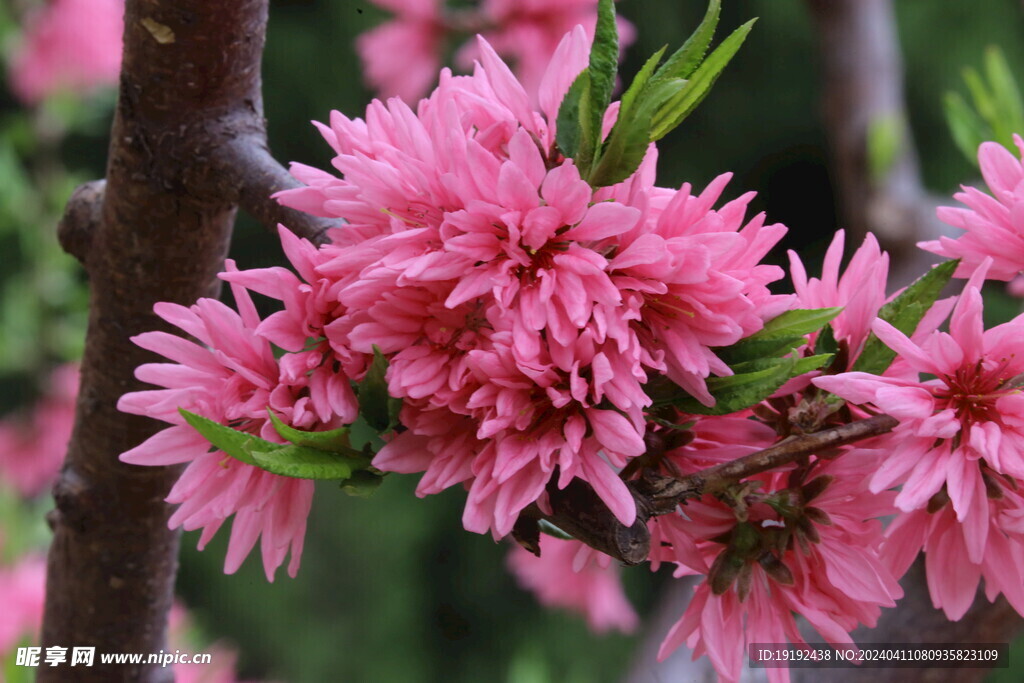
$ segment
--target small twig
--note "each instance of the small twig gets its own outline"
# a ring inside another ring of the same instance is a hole
[[[866,419],[800,436],[789,437],[770,447],[735,460],[708,468],[679,479],[664,476],[648,471],[642,479],[633,483],[637,494],[648,503],[651,516],[670,513],[681,502],[707,494],[720,492],[729,485],[750,476],[770,470],[825,450],[882,434],[891,431],[899,422],[889,415],[878,415]]]
[[[283,224],[299,237],[305,238],[318,245],[328,242],[327,229],[337,227],[341,222],[315,216],[280,205],[271,195],[283,190],[302,186],[269,152],[264,135],[260,133],[240,137],[225,147],[222,154],[224,171],[234,178],[239,190],[239,201],[241,208],[251,215],[270,230],[276,230],[278,224]]]
[[[686,500],[721,491],[729,485],[750,476],[776,468],[825,450],[889,432],[899,423],[896,419],[887,415],[878,415],[866,419],[804,435],[791,437],[758,452],[679,478],[668,477],[646,470],[642,478],[626,482],[637,504],[637,521],[629,528],[621,524],[587,483],[576,478],[563,491],[551,486],[548,492],[552,515],[545,514],[535,504],[524,510],[514,536],[528,549],[534,551],[536,519],[545,519],[592,547],[628,565],[638,564],[646,559],[650,550],[650,534],[646,523],[651,517],[670,513]]]

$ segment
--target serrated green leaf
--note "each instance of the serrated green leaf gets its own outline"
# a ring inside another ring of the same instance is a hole
[[[793,336],[758,339],[748,338],[728,347],[713,350],[720,359],[731,367],[736,364],[762,358],[776,358],[787,354],[805,344],[808,340],[802,335],[793,335]]]
[[[761,330],[747,338],[752,340],[757,339],[768,339],[810,334],[819,330],[825,325],[830,322],[843,311],[843,307],[830,307],[818,309],[795,309],[787,311],[766,322]]]
[[[655,81],[668,78],[688,78],[700,64],[714,35],[718,23],[720,12],[720,0],[711,0],[702,22],[686,41],[666,62],[654,75]]]
[[[244,463],[251,465],[257,465],[251,454],[251,449],[256,448],[262,450],[271,450],[281,446],[251,434],[237,430],[181,408],[179,412],[188,424],[193,428],[216,448]]]
[[[361,455],[355,456],[329,452],[292,444],[266,451],[252,450],[251,455],[257,466],[271,473],[294,478],[313,479],[348,479],[356,471],[369,466],[370,459]]]
[[[737,363],[768,357],[777,357],[792,351],[806,343],[805,335],[816,332],[832,320],[842,311],[842,307],[833,307],[820,309],[797,309],[785,312],[765,323],[760,331],[728,347],[715,349],[716,355],[732,367]]]
[[[735,368],[736,374],[728,377],[711,377],[706,382],[709,391],[716,400],[715,405],[710,407],[703,405],[693,397],[687,396],[674,400],[673,404],[684,412],[692,414],[709,415],[723,415],[745,409],[762,401],[781,387],[791,377],[797,361],[791,357],[781,359],[764,359],[741,364]]]
[[[619,117],[620,119],[628,116],[635,104],[637,98],[647,86],[654,70],[660,61],[666,50],[666,46],[663,47],[649,57],[642,68],[636,75],[623,95],[620,102]]]
[[[561,102],[557,116],[556,142],[562,153],[569,158],[575,158],[579,151],[585,128],[589,130],[589,117],[585,124],[581,110],[583,103],[589,101],[589,81],[590,77],[588,71],[584,70],[575,79]]]
[[[685,87],[662,106],[653,119],[651,131],[651,139],[657,141],[680,124],[700,103],[706,96],[723,70],[742,45],[757,19],[753,19],[737,29],[717,47],[691,76]]]
[[[638,168],[646,153],[650,142],[650,132],[651,122],[655,112],[663,103],[686,84],[682,80],[669,80],[645,91],[638,106],[614,126],[599,161],[588,179],[589,184],[594,188],[613,185],[626,179]]]
[[[610,102],[618,65],[619,49],[614,0],[599,0],[594,37],[590,53],[588,70],[590,75],[590,118],[592,130],[596,131],[595,150],[599,143],[600,133],[604,114]]]
[[[980,144],[988,139],[989,135],[984,123],[975,111],[971,109],[959,94],[954,92],[948,92],[944,99],[944,110],[947,123],[955,143],[961,152],[974,166],[978,166],[977,150]]]
[[[879,311],[878,317],[891,324],[906,335],[912,334],[921,320],[937,299],[942,290],[948,283],[959,264],[959,260],[952,260],[940,264],[914,282]],[[896,353],[887,346],[872,333],[866,342],[863,350],[854,364],[852,370],[876,374],[882,374],[894,360]]]
[[[692,397],[687,396],[673,401],[674,406],[687,413],[705,415],[723,415],[746,409],[768,398],[790,379],[820,368],[832,360],[831,353],[801,358],[763,358],[738,364],[732,368],[735,374],[728,377],[713,377],[706,380],[708,389],[717,402],[711,407],[705,406]]]
[[[383,481],[383,476],[367,470],[360,470],[352,473],[352,476],[343,482],[341,486],[342,491],[351,496],[367,498],[373,495],[380,486]]]
[[[385,432],[390,426],[390,414],[388,389],[385,377],[388,365],[388,361],[374,344],[374,358],[363,380],[359,385],[358,392],[358,400],[361,414],[366,420],[368,424],[379,432]]]
[[[335,430],[315,432],[309,432],[296,429],[286,424],[268,407],[268,411],[271,421],[279,435],[286,440],[293,444],[330,452],[338,452],[343,453],[350,450],[348,434],[348,427],[343,427]],[[352,454],[358,454],[354,450]]]

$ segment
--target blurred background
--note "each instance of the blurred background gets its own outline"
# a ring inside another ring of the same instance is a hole
[[[620,680],[629,671],[647,633],[594,635],[580,616],[542,608],[506,571],[507,546],[461,530],[462,491],[453,490],[422,500],[413,497],[416,477],[395,475],[370,500],[348,497],[324,483],[316,495],[299,577],[267,584],[257,558],[250,558],[234,577],[221,573],[227,536],[223,531],[202,554],[195,549],[198,533],[184,534],[178,592],[191,614],[194,643],[218,641],[236,651],[239,678],[299,682],[336,680],[537,682]],[[1,459],[34,457],[42,473],[24,472],[9,464],[0,473],[1,570],[46,543],[47,473],[55,470],[63,451],[40,436],[69,429],[74,378],[56,371],[79,356],[83,344],[87,288],[77,263],[58,248],[54,230],[64,202],[77,183],[103,176],[114,91],[101,85],[83,92],[59,92],[34,101],[9,76],[0,87],[0,373]],[[814,263],[837,228],[848,225],[825,123],[822,28],[808,7],[823,4],[790,0],[725,0],[718,39],[752,17],[761,17],[746,43],[697,113],[660,144],[659,184],[675,186],[687,181],[700,188],[722,172],[735,173],[726,198],[756,190],[754,209],[791,228],[784,244]],[[1024,75],[1024,8],[1018,0],[894,0],[895,22],[903,61],[906,111],[924,190],[944,200],[978,171],[958,148],[944,118],[943,99],[950,90],[967,95],[963,68],[983,69],[985,48],[998,45],[1013,73]],[[374,93],[364,83],[354,40],[393,16],[376,4],[355,0],[272,0],[264,73],[264,97],[272,150],[278,158],[329,169],[330,151],[309,121],[327,119],[332,109],[359,116]],[[621,71],[628,77],[661,45],[678,46],[701,20],[704,3],[673,0],[620,0],[617,11],[635,26],[637,37],[625,52]],[[276,238],[244,215],[236,230],[231,253],[242,269],[284,263]],[[0,51],[10,72],[28,17],[44,3],[0,0]],[[642,619],[656,609],[672,577],[636,568],[623,571],[627,592]],[[1019,303],[1003,296],[994,315],[1015,310]]]

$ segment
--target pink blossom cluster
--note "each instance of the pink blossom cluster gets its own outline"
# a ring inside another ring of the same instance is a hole
[[[382,97],[397,96],[410,103],[426,95],[435,84],[447,44],[459,34],[479,34],[485,37],[495,51],[513,63],[518,76],[528,93],[536,94],[561,37],[579,23],[592,38],[596,21],[597,0],[484,0],[468,8],[446,8],[444,0],[373,0],[374,4],[392,13],[393,18],[358,37],[356,47],[363,64],[366,83]],[[455,51],[455,62],[460,68],[469,69],[480,54],[475,42],[469,40]],[[620,17],[617,22],[622,46],[630,45],[635,33],[631,24]]]
[[[47,492],[53,482],[64,459],[73,428],[79,371],[77,365],[69,364],[57,368],[49,377],[47,389],[42,397],[27,414],[16,413],[0,420],[0,486],[10,486],[22,497],[31,498]]]
[[[13,93],[26,105],[35,105],[56,93],[69,93],[80,96],[89,94],[101,87],[116,85],[121,66],[124,0],[52,0],[28,16],[23,31],[9,62],[9,79]]]

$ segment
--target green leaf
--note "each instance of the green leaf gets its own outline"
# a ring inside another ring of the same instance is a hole
[[[685,87],[661,107],[654,118],[651,131],[651,139],[657,141],[680,124],[700,103],[704,99],[719,76],[743,43],[757,19],[754,19],[738,28],[716,48],[692,75]]]
[[[995,134],[995,139],[1005,145],[1012,146],[1012,134],[1024,131],[1024,104],[1022,104],[1020,91],[1003,53],[998,47],[988,47],[985,56],[985,68],[990,86],[996,117],[991,121]]]
[[[352,476],[346,480],[341,485],[341,489],[347,494],[353,496],[367,498],[373,495],[380,486],[383,481],[383,476],[372,471],[368,470],[360,470],[352,473]]]
[[[352,447],[364,453],[368,452],[375,452],[382,448],[384,443],[376,429],[369,424],[363,415],[359,415],[355,421],[349,427],[350,442]]]
[[[257,465],[250,452],[254,447],[263,450],[270,450],[281,446],[248,433],[239,431],[232,428],[186,410],[179,407],[179,412],[186,421],[190,425],[217,449],[249,465]]]
[[[988,139],[989,135],[984,123],[975,111],[971,109],[958,93],[948,92],[944,99],[944,108],[946,120],[955,143],[963,155],[974,165],[978,165],[977,153],[979,145]]]
[[[912,334],[921,320],[937,299],[942,290],[948,284],[960,261],[952,259],[935,267],[908,287],[897,297],[882,307],[878,316],[908,336]],[[883,374],[897,354],[872,333],[866,342],[863,350],[854,364],[852,370],[876,374]]]
[[[834,335],[833,327],[829,325],[823,328],[817,338],[814,350],[816,354],[834,354],[838,351],[839,347]]]
[[[876,183],[882,182],[891,169],[898,156],[901,146],[903,128],[902,119],[893,113],[874,117],[868,125],[866,137],[869,174],[872,181]]]
[[[666,62],[654,75],[654,81],[670,78],[677,78],[686,79],[691,75],[701,62],[713,37],[718,23],[720,12],[720,0],[711,0],[702,22],[686,41]]]
[[[603,116],[610,103],[618,65],[619,49],[614,0],[599,0],[598,5],[594,39],[591,48],[588,71],[590,75],[590,118],[592,131],[596,131],[595,148],[599,145]]]
[[[379,432],[389,431],[391,425],[388,388],[385,376],[389,362],[374,344],[374,359],[358,389],[358,400],[361,414],[369,425]]]
[[[575,158],[579,150],[583,134],[584,125],[581,114],[581,107],[583,102],[589,99],[589,74],[585,69],[575,79],[561,102],[557,116],[557,124],[556,141],[559,148],[566,157]],[[589,129],[589,119],[586,127]]]
[[[620,104],[619,117],[621,119],[628,116],[636,102],[637,98],[646,87],[651,76],[660,61],[666,50],[666,46],[663,46],[648,59],[640,70],[633,79],[630,85],[622,96]]]
[[[787,311],[765,323],[762,329],[747,339],[768,339],[810,334],[819,330],[842,312],[843,307],[830,307],[818,309],[796,309]]]
[[[672,404],[684,412],[705,415],[723,415],[746,409],[764,400],[780,388],[789,379],[821,367],[832,359],[830,353],[804,358],[769,358],[744,362],[733,367],[735,374],[728,377],[713,377],[706,380],[708,390],[716,400],[716,404],[708,408],[692,397],[686,396],[673,400]]]
[[[650,127],[655,111],[669,98],[679,91],[686,81],[672,79],[646,90],[642,95],[640,104],[624,117],[620,109],[620,119],[613,128],[600,159],[588,179],[589,184],[594,188],[613,185],[626,179],[638,168],[646,153],[650,142]]]
[[[342,452],[351,451],[349,444],[348,427],[343,427],[335,430],[315,432],[309,432],[296,429],[286,424],[277,417],[273,410],[268,407],[268,411],[271,421],[279,435],[286,440],[293,444],[330,452]],[[351,454],[359,454],[353,450]]]
[[[715,349],[716,355],[732,367],[736,363],[767,357],[776,357],[790,352],[808,342],[805,335],[818,331],[837,316],[842,311],[842,307],[817,309],[798,309],[787,311],[767,322],[760,331],[728,347]]]
[[[348,479],[357,470],[363,469],[369,465],[370,459],[361,455],[355,456],[328,452],[296,445],[274,445],[278,447],[268,451],[252,450],[251,455],[257,466],[271,473],[283,476],[307,479]]]

